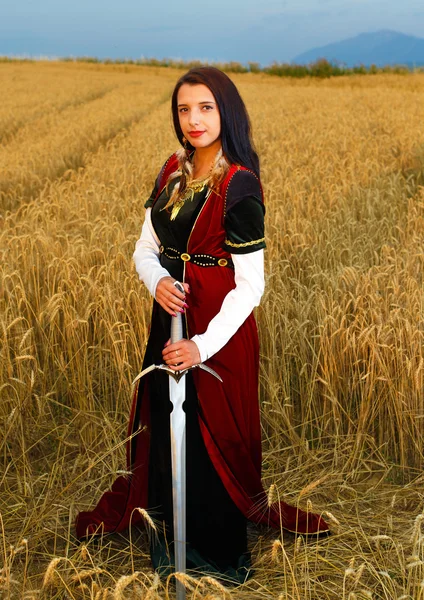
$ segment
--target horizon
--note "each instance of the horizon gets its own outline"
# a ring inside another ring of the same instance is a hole
[[[201,64],[222,67],[228,67],[231,71],[231,64],[236,73],[238,67],[254,72],[257,64],[259,73],[268,69],[287,66],[289,67],[311,67],[319,62],[323,60],[335,68],[345,69],[350,72],[355,69],[364,67],[367,69],[376,65],[366,65],[360,62],[350,66],[342,61],[320,57],[309,62],[298,62],[288,61],[279,63],[275,61],[267,65],[261,64],[256,61],[235,61],[230,58],[228,61],[216,61],[196,58],[184,59],[180,57],[140,57],[136,58],[130,57],[119,57],[113,58],[81,55],[73,56],[31,55],[27,54],[17,55],[4,55],[0,54],[0,59],[14,60],[18,61],[51,62],[72,62],[108,64],[130,64],[144,66],[157,66],[167,68],[178,67],[178,63],[188,65],[192,62],[200,62]],[[412,63],[399,63],[393,63],[381,64],[377,68],[400,68],[404,67],[408,69],[415,68],[422,72],[424,62]],[[391,30],[382,30],[374,32],[369,32],[369,35],[385,33],[393,33],[403,35],[409,35]],[[366,34],[359,34],[353,38],[348,38],[339,42],[351,40]],[[414,37],[424,41],[424,39],[417,36],[407,36]],[[160,64],[168,61],[171,64]],[[155,60],[159,64],[153,64]]]
[[[225,61],[217,61],[192,57],[187,59],[180,57],[167,56],[161,57],[120,57],[112,58],[109,56],[104,57],[81,55],[69,55],[65,56],[57,55],[33,55],[29,54],[15,55],[10,54],[6,55],[0,53],[0,58],[5,58],[13,60],[48,61],[79,61],[84,62],[97,61],[102,64],[109,60],[114,63],[119,64],[141,60],[152,61],[164,61],[188,63],[192,61],[199,61],[206,64],[227,64],[234,63],[242,66],[248,68],[250,64],[259,65],[261,70],[272,67],[272,63],[266,64],[261,64],[257,61],[235,61],[230,58]],[[376,31],[357,34],[351,38],[347,38],[328,44],[328,45],[349,41],[365,35],[375,35],[384,33],[388,33],[400,35],[405,35],[409,37],[424,41],[424,37],[414,36],[393,30],[383,29]],[[328,63],[338,66],[343,66],[343,61],[328,59]],[[288,64],[294,66],[302,64],[291,61],[283,61],[280,63],[274,62],[278,64]],[[391,66],[403,66],[399,63]],[[317,61],[311,61],[312,64]],[[360,62],[357,66],[361,66]]]
[[[424,7],[416,0],[405,0],[400,10],[396,0],[375,0],[370,7],[368,0],[301,0],[296,3],[292,0],[264,0],[258,8],[256,0],[234,0],[230,5],[224,0],[216,0],[213,11],[191,0],[187,0],[176,10],[173,0],[164,0],[159,6],[148,6],[144,0],[124,0],[117,6],[113,0],[93,0],[88,5],[82,0],[75,0],[73,5],[59,5],[53,0],[41,0],[37,5],[28,0],[19,0],[4,9],[0,26],[0,56],[41,56],[50,58],[92,56],[101,59],[136,59],[141,57],[163,59],[200,60],[206,62],[258,62],[262,67],[275,62],[290,62],[298,55],[311,49],[346,40],[361,34],[388,30],[421,38],[424,27]]]

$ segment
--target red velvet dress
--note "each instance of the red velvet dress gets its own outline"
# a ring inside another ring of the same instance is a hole
[[[243,580],[247,575],[248,560],[246,530],[246,520],[300,533],[319,533],[328,531],[328,526],[321,517],[281,502],[270,507],[261,480],[261,439],[258,394],[259,347],[256,323],[252,312],[223,348],[206,361],[221,376],[223,384],[200,369],[193,370],[187,378],[187,514],[188,566],[225,573],[232,579]],[[129,477],[119,477],[110,490],[104,494],[93,511],[79,513],[76,524],[77,536],[82,538],[101,529],[106,532],[119,532],[143,519],[135,508],[146,507],[166,523],[168,540],[172,540],[172,504],[170,494],[169,426],[169,399],[166,375],[156,371],[140,380],[134,395],[128,434],[138,432],[127,446],[127,467],[133,474]],[[178,260],[180,271],[172,273],[173,265],[161,254],[161,263],[177,278],[189,283],[191,291],[188,302],[190,307],[186,312],[186,336],[190,338],[205,331],[210,321],[220,310],[224,298],[235,286],[233,270],[227,266],[204,267]],[[248,171],[243,167],[233,165],[218,193],[212,192],[200,205],[183,251],[189,254],[206,254],[229,260],[231,253],[237,252],[237,244],[229,246],[225,224],[229,184],[239,171]],[[151,329],[143,366],[161,363],[161,349],[169,336],[170,318],[154,300]],[[177,160],[174,154],[165,164],[158,179],[158,192],[154,200],[159,202],[168,176],[177,169]],[[155,551],[152,547],[153,566],[161,566],[156,560]],[[152,221],[155,226],[153,205]]]

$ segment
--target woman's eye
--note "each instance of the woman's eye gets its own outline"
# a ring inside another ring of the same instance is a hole
[[[212,109],[213,107],[209,105],[206,105],[202,108],[207,109]]]
[[[188,109],[184,108],[180,108],[179,111],[181,113],[186,111]]]

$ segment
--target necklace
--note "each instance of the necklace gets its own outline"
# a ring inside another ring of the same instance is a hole
[[[207,176],[202,178],[193,180],[188,183],[182,195],[178,200],[173,203],[170,218],[171,221],[175,220],[182,207],[184,206],[185,202],[193,200],[195,194],[201,192],[205,187],[209,181],[210,177],[210,173]]]

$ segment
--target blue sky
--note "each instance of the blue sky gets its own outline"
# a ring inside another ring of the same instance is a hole
[[[360,33],[390,29],[424,38],[424,0],[274,0],[215,0],[211,2],[188,0],[85,0],[75,0],[71,3],[61,0],[0,0],[0,54],[28,55],[77,56],[86,55],[111,58],[168,57],[190,59],[257,61],[264,65],[274,61],[288,61],[303,51],[354,36]]]

